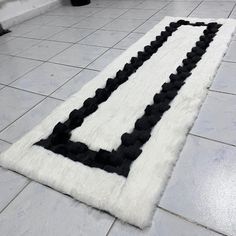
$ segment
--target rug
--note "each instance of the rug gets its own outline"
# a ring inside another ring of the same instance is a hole
[[[235,21],[227,19],[212,20],[208,19],[182,18],[166,17],[157,25],[109,65],[94,79],[88,83],[78,92],[57,108],[41,123],[0,156],[0,164],[4,167],[20,173],[32,179],[55,189],[91,206],[108,212],[122,220],[141,228],[150,225],[154,211],[161,197],[171,173],[185,142],[187,134],[192,126],[223,56],[227,48],[235,28]]]

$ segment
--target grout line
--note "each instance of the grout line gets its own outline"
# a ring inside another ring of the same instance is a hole
[[[22,76],[17,79],[13,81],[4,87],[9,87],[20,90],[36,94],[42,96],[44,96],[44,98],[37,103],[28,110],[18,117],[18,118],[11,122],[6,126],[2,129],[1,128],[0,133],[7,129],[10,126],[15,122],[21,118],[26,114],[32,110],[34,108],[44,101],[48,98],[50,98],[52,94],[62,87],[68,82],[71,80],[80,73],[84,69],[87,67],[84,68],[73,76],[60,86],[52,92],[51,93],[47,95],[43,95],[41,94],[35,93],[31,91],[21,89],[11,86],[11,84],[15,82],[17,80],[21,78]],[[50,63],[52,63],[48,61],[52,58],[52,57],[45,61],[44,60],[44,63],[39,64],[41,65],[45,63],[46,62]],[[69,47],[63,50],[63,51],[67,49],[72,46],[69,46]],[[97,59],[96,57],[96,59],[89,64],[89,65]],[[55,55],[55,56],[62,52],[62,51]],[[109,50],[106,50],[103,54],[107,51]],[[55,99],[57,98],[51,97]],[[56,64],[55,62],[54,64]]]
[[[126,13],[129,10],[127,9],[126,11],[117,17],[112,19],[112,20],[101,27],[95,30],[90,34],[83,38],[84,39],[90,35],[96,32],[112,22],[118,18],[122,15]],[[105,50],[102,54],[97,57],[90,63],[85,67],[82,69],[86,68],[96,60],[106,53],[110,48],[107,48],[107,50]],[[62,51],[61,51],[57,54],[47,60],[46,62],[49,62],[50,60],[58,55],[64,51],[75,45],[76,43],[75,43],[71,45],[67,48]],[[99,11],[92,14],[93,15],[99,12]],[[80,41],[82,40],[82,39],[77,42],[78,43]],[[91,16],[86,17],[85,19],[89,17]],[[57,64],[61,64],[59,63],[54,63]],[[78,23],[78,22],[74,24],[74,25]],[[66,28],[70,28],[72,27],[68,27]],[[56,91],[55,89],[54,93]],[[45,41],[47,40],[42,40]],[[92,46],[91,44],[90,46]],[[103,48],[105,48],[104,46]],[[80,66],[79,68],[81,68]],[[96,69],[95,71],[97,71]]]
[[[21,88],[16,87],[9,85],[5,85],[5,87],[11,88],[22,91],[37,95],[44,97],[48,96],[47,95],[36,92]]]
[[[0,91],[7,86],[5,84],[1,84],[0,82],[1,88],[0,86]]]
[[[229,95],[236,95],[236,93],[233,93],[221,91],[212,89],[210,89],[208,90],[215,93],[219,93]]]
[[[12,143],[6,140],[0,138],[0,142],[1,141],[5,142],[11,145]]]
[[[45,63],[42,61],[36,60],[39,62],[43,62],[38,65],[34,67],[28,71],[24,73],[18,77],[14,80],[7,84],[1,83],[0,84],[5,85],[3,86],[7,86],[13,83],[19,79],[23,77],[29,73],[30,73],[34,70],[41,66],[41,65]],[[31,59],[20,57],[14,56],[14,58],[19,58],[31,60]],[[35,59],[34,61],[36,61]]]
[[[82,70],[80,71],[73,76],[59,87],[55,90],[50,93],[51,94],[45,95],[40,95],[45,97],[44,98],[31,107],[31,108],[18,117],[18,118],[11,122],[6,126],[2,129],[1,128],[0,133],[7,129],[10,126],[15,122],[21,118],[26,114],[32,110],[34,108],[44,101],[48,98],[50,98],[53,93],[63,86],[70,80],[72,79],[79,74]],[[25,90],[28,92],[34,93],[35,92]],[[7,87],[10,87],[10,85],[7,85]],[[20,90],[24,90],[22,89],[17,89]],[[16,89],[18,88],[12,87]],[[57,98],[52,97],[55,99]]]
[[[198,221],[190,220],[187,218],[183,216],[178,214],[166,209],[167,208],[164,208],[160,206],[156,207],[166,212],[179,218],[190,223],[201,227],[206,229],[207,230],[208,230],[221,235],[223,236],[227,236],[227,235],[216,230],[210,227],[209,227],[197,222]]]
[[[30,109],[26,111],[18,117],[13,121],[11,122],[2,129],[1,128],[0,133],[4,131],[5,130],[15,122],[21,118],[30,111],[46,99],[48,97],[44,97],[44,98],[31,107]]]
[[[231,64],[236,64],[236,61],[224,60],[222,60],[222,62],[233,63]],[[234,40],[230,41],[232,42],[236,41]]]
[[[47,62],[50,63],[59,65],[63,65],[66,66],[80,69],[84,70],[84,69],[93,71],[100,72],[100,70],[92,69],[84,67],[75,66],[61,63],[55,62],[49,61],[51,62]]]
[[[114,225],[117,220],[117,218],[114,218],[114,220],[107,232],[105,236],[108,236],[110,233]]]
[[[19,55],[14,55],[14,57],[18,57],[23,58],[30,59],[38,61],[47,62],[51,60],[53,58],[71,47],[75,44],[79,43],[82,40],[86,38],[99,30],[103,30],[102,28],[111,23],[120,17],[132,8],[129,8],[120,15],[118,17],[114,18],[110,21],[101,27],[95,30],[88,35],[83,38],[75,43],[73,43],[69,46],[63,50],[46,60],[39,60],[31,58],[23,57]],[[154,15],[163,9],[171,3],[172,2],[168,2],[167,4],[158,10],[148,18],[142,23],[130,32],[126,32],[124,33],[129,33],[120,40],[114,45],[111,47],[107,47],[108,49],[102,54],[98,56],[95,60],[88,64],[85,68],[86,68],[96,60],[102,56],[110,49],[115,47],[118,43],[127,37],[132,33],[139,27],[142,25]],[[76,22],[76,23],[67,27],[64,27],[65,29],[53,35],[46,39],[39,39],[40,42],[33,46],[35,46],[44,41],[52,41],[54,40],[50,40],[50,37],[62,32],[69,28],[74,28],[72,27],[79,23],[80,22]],[[88,16],[83,19],[84,20],[89,17],[101,11],[97,11]],[[24,76],[25,74],[23,75],[10,83],[10,84],[14,82]],[[28,33],[32,32],[34,30],[27,32]],[[61,42],[59,41],[54,41],[57,42]],[[84,45],[88,45],[86,44],[81,44]],[[93,45],[89,45],[87,46],[91,46]],[[59,64],[61,63],[57,63],[55,64]],[[45,26],[47,26],[46,23]],[[59,26],[57,27],[62,27],[60,26]],[[22,38],[20,35],[19,38],[21,37]],[[67,42],[66,42],[64,43],[69,43]],[[31,48],[30,46],[29,50]],[[104,47],[102,48],[107,48],[105,47]],[[107,31],[106,29],[105,31]],[[113,31],[112,29],[111,31]]]
[[[126,37],[120,40],[114,45],[110,48],[113,48],[114,49],[116,45],[118,45],[122,40],[126,38],[133,33],[137,33],[134,31],[144,24],[155,15],[162,10],[172,2],[168,2],[166,5],[159,9],[149,17],[142,23],[135,28],[126,35]],[[139,33],[143,35],[146,33]],[[121,49],[124,50],[126,49]],[[157,23],[158,25],[158,22]]]
[[[210,141],[226,145],[230,146],[235,148],[236,146],[235,144],[233,144],[229,143],[214,139],[210,138],[195,134],[190,132],[188,135],[196,137]]]
[[[234,10],[236,6],[236,3],[235,3],[228,16],[227,17],[228,19]]]
[[[16,56],[14,57],[19,58],[31,60],[35,61],[42,62],[39,66],[37,66],[31,70],[37,69],[36,68],[45,63],[49,63],[53,64],[66,66],[75,68],[84,69],[85,69],[86,68],[84,67],[83,67],[66,64],[61,63],[57,62],[49,61],[45,61],[37,59],[31,59],[21,56]],[[27,73],[32,72],[30,71],[28,72],[27,72],[23,75],[22,75],[15,80],[8,84],[9,85],[19,79],[26,75]],[[86,69],[96,71],[100,72],[99,71],[99,70],[87,68]],[[0,83],[0,84],[5,85],[7,84]]]
[[[199,3],[187,16],[187,17],[191,17],[190,16],[201,4],[205,1],[203,1],[199,2]]]
[[[54,97],[53,97],[49,95],[42,94],[37,92],[32,91],[21,88],[16,87],[9,85],[4,85],[4,89],[6,87],[11,88],[22,91],[37,95],[45,97],[50,98],[61,101],[66,101],[60,98]],[[77,75],[80,73],[75,74]],[[54,90],[53,93],[55,92]]]
[[[66,100],[59,98],[54,97],[52,96],[47,97],[53,99],[58,100],[64,102]]]
[[[0,212],[1,215],[3,212],[4,211],[8,208],[13,201],[24,191],[22,190],[26,190],[24,189],[33,181],[29,179],[26,180],[28,181],[22,188],[11,200]]]

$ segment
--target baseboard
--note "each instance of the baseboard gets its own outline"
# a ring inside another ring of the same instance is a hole
[[[55,8],[61,5],[61,1],[59,0],[54,0],[53,2],[49,3],[46,4],[39,7],[35,9],[30,10],[16,16],[8,19],[1,22],[1,24],[4,28],[8,28],[15,25],[23,22],[37,16],[42,14],[46,12],[51,9]]]

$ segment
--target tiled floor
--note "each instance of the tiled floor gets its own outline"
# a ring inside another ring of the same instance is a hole
[[[48,236],[101,235],[110,235],[197,236],[236,235],[236,104],[236,41],[232,41],[228,51],[212,85],[208,96],[192,129],[155,214],[151,227],[141,231],[118,220],[107,214],[91,208],[49,188],[27,179],[19,174],[0,168],[0,235],[7,236],[16,236],[20,235],[29,236],[44,235]],[[165,15],[180,16],[205,17],[229,17],[236,18],[236,0],[223,1],[219,0],[207,0],[203,1],[187,0],[172,1],[146,0],[93,0],[89,6],[76,8],[65,6],[58,8],[13,27],[11,33],[0,38],[0,153],[36,125],[51,112],[51,110],[78,90],[116,57],[162,19]]]

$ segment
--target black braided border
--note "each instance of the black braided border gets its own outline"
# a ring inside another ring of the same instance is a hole
[[[152,40],[150,45],[145,46],[143,51],[139,51],[137,57],[132,57],[129,63],[126,63],[123,69],[118,71],[113,79],[109,78],[106,83],[106,87],[97,89],[94,97],[85,100],[82,107],[71,112],[68,119],[63,123],[59,122],[54,128],[52,133],[45,139],[41,140],[35,144],[43,147],[55,153],[60,154],[74,161],[78,161],[88,166],[100,168],[108,172],[116,173],[127,177],[132,163],[142,152],[141,147],[148,141],[151,136],[151,132],[153,128],[161,118],[164,112],[170,108],[170,102],[174,99],[185,82],[184,81],[190,76],[192,71],[205,53],[221,25],[215,22],[207,24],[203,22],[191,23],[189,21],[179,20],[180,21],[170,23],[153,42]],[[101,149],[97,152],[89,149],[87,145],[80,142],[74,142],[70,140],[72,130],[82,125],[84,119],[98,109],[98,105],[106,101],[110,96],[121,84],[125,83],[135,71],[156,52],[178,28],[183,25],[202,26],[207,26],[196,45],[191,51],[187,53],[186,58],[182,61],[182,65],[177,68],[176,73],[169,76],[170,81],[162,85],[162,90],[154,96],[153,103],[147,106],[142,117],[135,122],[135,126],[132,133],[124,133],[121,137],[121,144],[117,149],[111,152]]]

